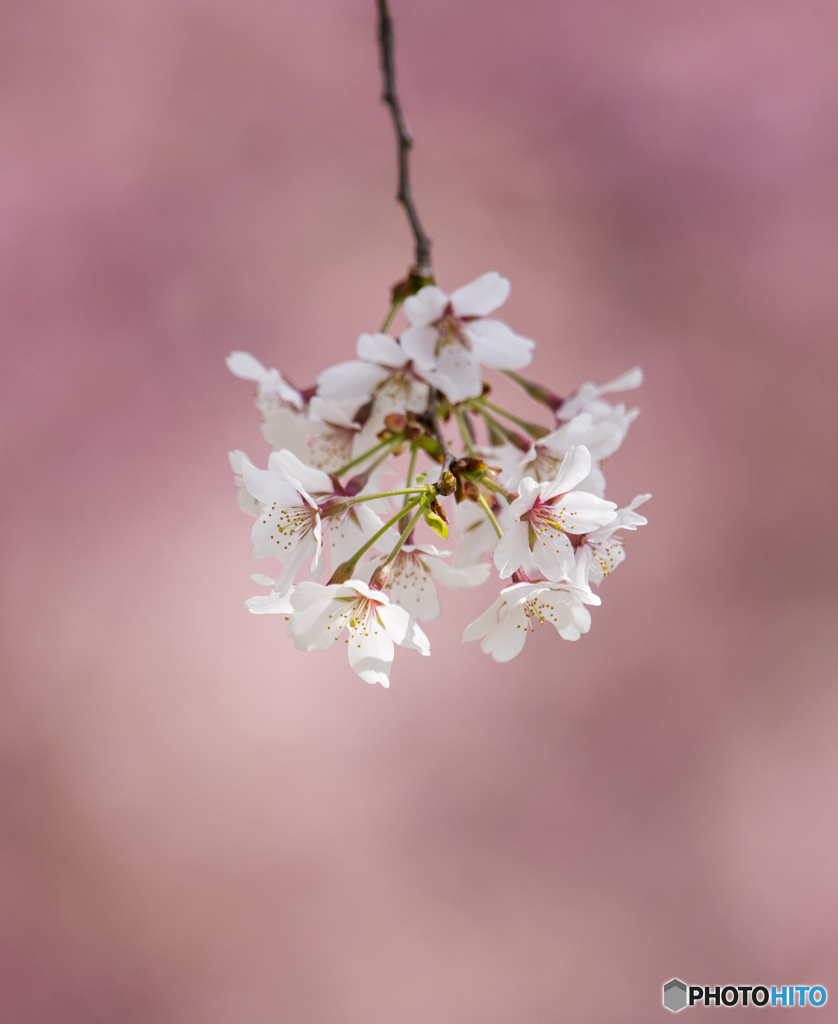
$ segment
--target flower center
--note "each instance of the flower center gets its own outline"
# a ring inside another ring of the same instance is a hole
[[[270,537],[286,551],[292,549],[302,539],[314,529],[319,515],[316,510],[306,505],[278,507],[275,502],[268,513],[263,513],[263,523],[270,523],[272,531]]]
[[[435,349],[435,353],[438,358],[447,347],[458,345],[471,352],[472,347],[462,328],[462,321],[451,313],[445,313],[434,325],[437,331],[437,337]]]

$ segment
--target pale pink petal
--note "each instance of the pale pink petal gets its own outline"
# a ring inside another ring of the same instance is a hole
[[[530,364],[532,360],[532,351],[536,343],[515,333],[503,322],[496,320],[478,320],[466,325],[464,329],[465,333],[472,343],[476,358],[483,364],[500,369],[520,369]]]
[[[271,593],[267,595],[261,595],[255,596],[245,601],[245,604],[252,613],[257,614],[277,614],[290,615],[293,611],[288,594],[283,596],[278,593]]]
[[[378,333],[374,334],[363,334],[358,338],[356,350],[359,359],[389,367],[394,368],[403,366],[408,360],[408,356],[396,340],[385,334]]]
[[[499,622],[495,629],[489,632],[480,645],[484,653],[491,655],[496,662],[503,663],[511,660],[517,656],[524,647],[529,630],[529,619],[523,605],[512,607],[507,606],[500,609]]]
[[[378,607],[377,614],[393,641],[403,647],[417,651],[424,656],[428,656],[430,652],[430,643],[427,637],[415,621],[404,609],[392,604]]]
[[[429,285],[422,288],[419,292],[405,300],[403,307],[404,312],[410,324],[415,327],[424,327],[438,320],[442,315],[449,302],[448,296],[437,287],[433,285]]]
[[[498,542],[494,552],[494,563],[499,572],[501,579],[507,579],[520,568],[529,551],[528,534],[529,528],[527,522],[515,522],[507,528]]]
[[[393,640],[387,634],[383,625],[374,616],[370,616],[368,628],[359,628],[351,632],[347,647],[350,667],[366,682],[373,684],[378,683],[386,688],[390,686],[389,677],[394,656]]]
[[[436,369],[444,385],[441,389],[451,402],[458,403],[468,398],[479,397],[482,393],[483,387],[478,360],[475,355],[460,344],[451,344],[444,347],[437,358]]]
[[[299,485],[304,492],[319,494],[327,493],[331,494],[334,490],[330,477],[323,471],[309,466],[300,460],[293,452],[283,449],[270,455],[268,464],[270,470],[284,477],[295,486]]]
[[[551,530],[540,533],[534,544],[532,551],[533,557],[540,572],[549,580],[558,582],[569,578],[575,567],[575,559],[572,545],[565,535]]]
[[[427,326],[414,326],[406,329],[401,336],[401,345],[406,355],[416,363],[417,367],[423,370],[432,370],[436,363],[436,348],[438,333],[435,328]]]
[[[616,504],[583,491],[573,491],[566,494],[551,506],[551,514],[562,530],[574,534],[584,534],[610,524],[616,517]]]
[[[300,504],[299,496],[296,490],[290,483],[271,472],[258,469],[243,457],[242,462],[242,475],[244,483],[248,491],[254,498],[267,504],[275,503],[286,505]]]
[[[257,359],[249,353],[242,351],[233,351],[226,359],[227,368],[236,376],[242,379],[258,382],[269,381],[271,376],[267,368]]]
[[[589,475],[592,464],[591,454],[586,447],[580,445],[569,449],[565,455],[555,480],[542,485],[541,496],[543,502],[555,496],[571,490]]]
[[[455,568],[440,558],[432,557],[425,557],[424,561],[435,578],[446,587],[453,590],[479,586],[486,582],[491,572],[491,568],[488,563],[480,563],[472,566]]]
[[[510,282],[495,271],[486,273],[452,293],[450,301],[454,312],[457,316],[473,316],[484,317],[502,305],[506,300],[510,292]]]
[[[637,366],[614,379],[602,385],[598,386],[597,390],[601,394],[634,389],[642,385],[643,381],[643,373],[641,367]]]
[[[388,370],[371,363],[355,361],[350,361],[330,367],[317,377],[317,394],[322,398],[329,400],[345,400],[363,403],[369,400],[374,390],[388,375]]]

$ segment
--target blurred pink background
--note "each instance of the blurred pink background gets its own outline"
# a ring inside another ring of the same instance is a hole
[[[574,645],[539,630],[518,660],[499,667],[459,635],[493,598],[495,585],[446,597],[442,618],[429,625],[433,660],[399,651],[390,691],[364,684],[347,669],[344,650],[298,655],[277,618],[248,616],[241,602],[252,594],[249,520],[237,509],[225,452],[235,446],[266,459],[249,386],[227,374],[223,356],[242,347],[306,386],[326,364],[351,357],[356,335],[377,326],[412,253],[406,222],[396,205],[393,131],[379,96],[373,0],[279,3],[262,0],[31,0],[3,4],[1,129],[3,658],[0,727],[0,1020],[23,1024],[533,1024],[664,1020],[659,987],[675,974],[691,984],[824,984],[838,1000],[838,723],[835,512],[838,145],[838,9],[829,0],[718,0],[686,5],[653,0],[393,1],[401,95],[415,136],[415,195],[434,243],[438,282],[450,290],[493,268],[513,280],[504,319],[539,342],[533,373],[561,392],[643,365],[642,415],[607,468],[609,495],[622,504],[648,489],[650,525],[629,539],[627,561],[604,586],[591,633]]]

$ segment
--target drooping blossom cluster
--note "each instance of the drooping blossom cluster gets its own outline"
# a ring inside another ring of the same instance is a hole
[[[386,327],[401,306],[408,324],[397,339],[384,331],[359,336],[356,359],[325,369],[312,387],[301,391],[246,352],[233,352],[226,362],[233,375],[255,383],[263,435],[273,449],[263,470],[239,450],[229,454],[241,508],[252,516],[253,557],[279,563],[273,575],[254,573],[252,578],[270,590],[246,601],[251,612],[280,614],[287,622],[287,633],[299,650],[324,650],[339,639],[346,642],[350,666],[363,680],[388,686],[395,644],[429,656],[431,644],[419,624],[440,614],[439,589],[483,586],[494,574],[496,597],[485,612],[464,630],[464,641],[480,640],[483,651],[502,663],[519,654],[536,623],[551,623],[562,638],[574,641],[591,628],[590,608],[602,603],[595,589],[624,560],[624,534],[647,522],[636,510],[650,495],[641,493],[623,508],[605,498],[604,462],[618,449],[638,411],[604,397],[638,387],[643,379],[638,367],[604,385],[584,384],[565,399],[517,373],[531,363],[534,343],[491,315],[509,296],[509,281],[492,271],[448,295],[431,282],[394,301]],[[532,423],[495,404],[484,368],[502,372],[539,404],[548,423]],[[446,543],[442,550],[416,534],[428,527]]]

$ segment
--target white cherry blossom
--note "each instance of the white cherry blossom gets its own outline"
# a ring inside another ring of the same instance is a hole
[[[323,399],[348,403],[358,409],[372,402],[372,406],[362,429],[359,439],[372,445],[377,434],[383,427],[386,416],[392,413],[424,413],[428,405],[429,389],[427,383],[419,378],[413,370],[409,355],[396,340],[385,334],[361,334],[356,345],[358,360],[338,364],[327,369],[317,377],[317,395]]]
[[[490,566],[486,563],[457,568],[448,564],[444,559],[450,552],[439,551],[432,545],[405,545],[399,552],[393,565],[385,588],[393,603],[405,608],[414,618],[429,621],[439,616],[440,606],[435,580],[452,590],[479,586],[486,582],[490,574]]]
[[[286,630],[300,651],[326,650],[347,630],[349,635],[346,639],[350,666],[364,681],[388,687],[394,652],[394,644],[415,650],[426,657],[431,652],[428,639],[405,609],[391,603],[386,594],[372,589],[363,581],[351,580],[343,584],[323,585],[311,582],[302,582],[296,586],[290,600],[293,610]]]
[[[548,580],[557,581],[568,578],[575,562],[573,546],[567,535],[586,534],[610,523],[615,517],[616,505],[589,493],[573,489],[590,474],[591,458],[587,448],[580,446],[568,450],[555,479],[539,483],[528,477],[521,480],[519,497],[510,506],[511,523],[495,548],[494,561],[502,579],[508,578],[522,565],[530,551],[538,568]]]
[[[259,470],[248,461],[242,460],[242,476],[247,491],[265,507],[256,519],[251,536],[254,558],[275,557],[286,564],[277,581],[277,591],[284,595],[290,587],[296,573],[307,559],[311,559],[311,574],[317,574],[321,562],[322,526],[318,506],[299,482],[292,482],[281,469]]]
[[[258,614],[280,614],[288,616],[294,611],[289,600],[295,589],[292,585],[285,594],[281,594],[274,589],[266,595],[257,595],[246,600],[245,604],[251,613]],[[275,588],[276,580],[262,573],[253,573],[250,578],[258,583]]]
[[[480,648],[498,662],[506,662],[517,656],[524,647],[528,633],[535,628],[531,620],[535,618],[540,624],[551,623],[563,639],[574,641],[590,630],[591,618],[585,604],[600,605],[600,599],[590,591],[585,579],[590,561],[590,552],[581,553],[573,570],[573,577],[570,583],[546,581],[516,583],[506,588],[486,612],[466,628],[462,641],[482,640]]]
[[[587,382],[560,405],[556,413],[556,421],[560,424],[570,424],[581,414],[587,414],[592,418],[590,423],[581,424],[573,431],[571,443],[584,444],[590,449],[594,459],[601,461],[615,453],[624,440],[630,425],[639,414],[639,408],[627,409],[623,403],[614,405],[601,397],[606,394],[634,389],[643,383],[642,369],[636,367],[602,386]]]
[[[299,391],[283,379],[279,371],[274,368],[268,369],[257,359],[245,351],[234,351],[226,358],[226,364],[231,373],[242,379],[249,380],[257,383],[257,406],[261,409],[283,403],[299,409],[303,408],[303,396]]]
[[[643,494],[635,497],[628,506],[617,511],[614,520],[608,525],[586,535],[582,540],[583,548],[591,549],[592,555],[588,578],[598,585],[625,559],[624,542],[622,537],[615,536],[616,532],[623,529],[634,530],[648,522],[646,518],[633,510],[650,499],[652,494]]]
[[[483,387],[479,364],[510,370],[523,368],[531,362],[534,342],[515,333],[504,322],[486,317],[505,302],[510,290],[509,280],[492,271],[458,289],[449,296],[435,285],[429,285],[405,300],[404,311],[411,326],[401,334],[402,348],[413,360],[423,376],[442,391],[451,402],[457,403],[480,396]]]
[[[389,507],[386,502],[372,501],[349,506],[343,513],[322,518],[321,525],[324,545],[328,545],[333,569],[348,558],[368,539],[372,537],[384,524],[371,506],[385,509]],[[320,469],[307,465],[288,450],[272,453],[269,459],[269,469],[288,480],[296,487],[309,495],[319,505],[334,497],[345,497],[345,492],[336,489],[332,478]],[[378,490],[379,471],[375,471],[359,494],[372,493]],[[383,539],[384,544],[391,539],[388,533]]]
[[[264,504],[252,496],[245,486],[242,475],[242,463],[251,461],[243,451],[234,450],[227,453],[232,471],[237,491],[237,503],[242,510],[254,517],[258,516],[265,508]]]

